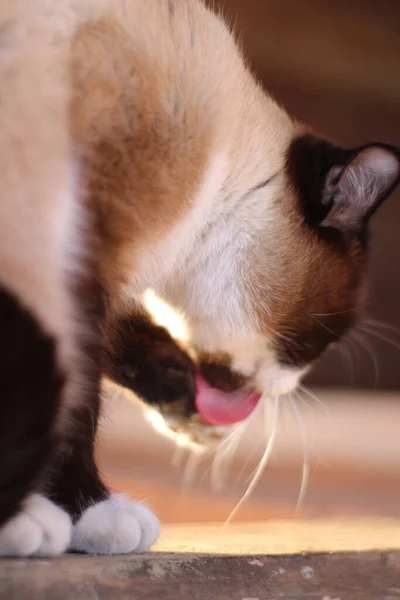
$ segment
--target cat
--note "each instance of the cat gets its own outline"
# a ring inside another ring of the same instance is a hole
[[[168,409],[189,421],[194,415],[210,425],[231,424],[247,416],[262,394],[283,395],[294,389],[316,359],[354,325],[366,301],[368,278],[369,219],[400,181],[400,149],[376,142],[347,150],[317,136],[311,129],[289,116],[256,82],[225,22],[199,0],[34,0],[7,0],[0,4],[0,240],[0,297],[3,399],[0,405],[0,555],[53,556],[68,550],[102,554],[140,552],[152,546],[159,534],[159,520],[146,506],[110,492],[99,475],[93,454],[100,403],[100,382],[103,373],[126,386],[139,385],[135,365],[144,364],[154,338],[158,345],[155,367],[176,380],[170,390],[149,387],[148,375],[142,377],[141,394]],[[141,298],[149,287],[186,316],[195,359],[151,325],[143,313]],[[131,337],[136,329],[140,343],[135,352]],[[162,347],[174,360],[164,361]]]

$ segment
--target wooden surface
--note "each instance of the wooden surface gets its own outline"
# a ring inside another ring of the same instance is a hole
[[[170,553],[177,553],[224,555],[283,555],[332,552],[358,552],[400,550],[400,519],[373,519],[369,518],[345,519],[332,519],[275,520],[245,523],[235,523],[227,526],[219,523],[207,524],[183,524],[165,525],[155,550]]]
[[[141,557],[107,558],[85,557],[67,557],[52,563],[41,561],[10,563],[8,567],[8,577],[0,580],[0,599],[7,600],[218,600],[400,600],[400,555],[396,553],[378,553],[339,555],[290,556],[282,557],[220,557],[189,555],[149,555]]]
[[[400,521],[365,521],[331,521],[291,523],[286,522],[258,523],[235,525],[221,537],[219,526],[170,526],[165,528],[159,550],[142,556],[106,557],[67,556],[54,560],[4,560],[0,562],[0,600],[12,600],[180,600],[400,600],[400,552],[392,549],[400,549]],[[338,552],[331,554],[317,552],[330,548]],[[169,550],[181,550],[174,554]]]

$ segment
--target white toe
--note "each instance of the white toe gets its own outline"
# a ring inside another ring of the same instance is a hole
[[[157,517],[147,508],[120,495],[113,494],[107,499],[88,508],[73,528],[72,540],[70,548],[72,550],[94,554],[126,554],[136,552],[142,552],[150,548],[158,538],[160,527]]]
[[[70,542],[72,527],[71,519],[66,512],[44,497],[38,494],[33,494],[25,500],[21,511],[7,522],[0,530],[0,556],[55,556],[65,552]]]

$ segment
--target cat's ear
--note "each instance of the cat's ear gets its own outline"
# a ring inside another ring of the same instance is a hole
[[[321,222],[320,226],[333,228],[350,233],[355,233],[359,232],[378,207],[400,181],[400,151],[393,147],[375,144],[371,144],[356,151],[345,165],[336,165],[331,168],[326,178],[322,193],[322,204],[329,207],[329,211]]]

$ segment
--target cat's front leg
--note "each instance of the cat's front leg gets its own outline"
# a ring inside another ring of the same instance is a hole
[[[82,349],[86,356],[84,384],[85,388],[84,400],[71,416],[70,431],[61,451],[58,455],[45,485],[45,493],[55,504],[63,508],[72,518],[73,526],[70,550],[96,554],[121,554],[145,551],[153,545],[159,534],[159,522],[156,516],[142,504],[131,500],[122,495],[111,493],[100,477],[95,458],[95,445],[100,406],[100,382],[102,374],[103,350],[103,330],[102,326],[105,310],[101,291],[94,285],[87,285],[85,292],[88,301],[86,326],[91,330]]]
[[[81,424],[87,419],[86,436],[70,441],[71,445],[60,458],[59,471],[53,474],[51,484],[47,486],[46,495],[70,514],[73,522],[72,536],[69,548],[70,550],[94,554],[122,554],[145,551],[151,547],[159,536],[159,522],[156,516],[143,505],[118,494],[111,493],[101,480],[95,463],[93,429],[89,430],[89,420],[93,418],[93,414],[87,411],[86,415],[80,414]],[[93,421],[90,427],[95,426]],[[82,426],[81,433],[85,430]]]
[[[35,493],[36,487],[59,444],[60,428],[55,425],[58,421],[65,378],[57,357],[55,340],[43,328],[34,314],[23,306],[9,290],[0,287],[0,376],[2,387],[0,402],[0,556],[52,556],[65,552],[71,537],[71,520],[67,513],[39,494]]]
[[[72,537],[69,550],[95,554],[122,554],[145,551],[151,547],[159,536],[159,522],[156,516],[143,505],[118,494],[111,493],[102,481],[96,465],[94,451],[99,405],[98,383],[94,383],[89,403],[74,415],[74,434],[70,438],[62,453],[59,454],[57,464],[46,486],[46,494],[55,504],[64,508],[71,516],[73,522]]]

